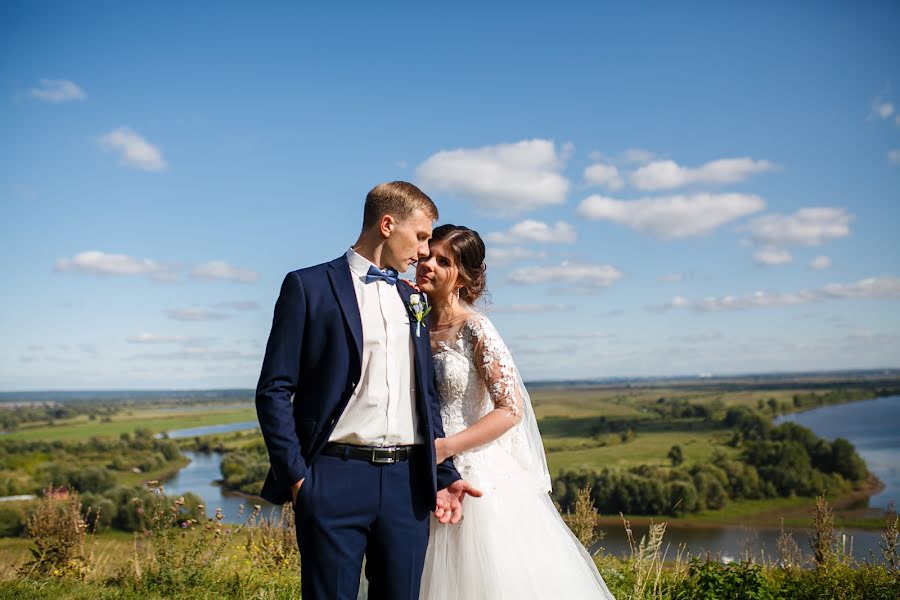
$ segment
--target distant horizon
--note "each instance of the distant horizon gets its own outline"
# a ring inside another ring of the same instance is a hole
[[[526,380],[525,385],[551,386],[555,384],[594,384],[618,382],[683,380],[712,381],[754,377],[761,378],[785,377],[857,375],[900,375],[900,366],[894,367],[854,369],[835,369],[792,371],[743,372],[712,374],[680,374],[637,376],[609,376],[589,378],[542,379]],[[105,394],[126,393],[231,392],[253,392],[255,388],[251,387],[180,387],[178,388],[133,388],[37,389],[0,390],[0,401],[6,396],[17,394]]]

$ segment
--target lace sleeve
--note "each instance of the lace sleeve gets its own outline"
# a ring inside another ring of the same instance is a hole
[[[495,407],[508,409],[513,416],[519,416],[522,405],[521,384],[509,350],[490,321],[482,315],[478,315],[466,321],[465,332],[472,347],[475,365]]]

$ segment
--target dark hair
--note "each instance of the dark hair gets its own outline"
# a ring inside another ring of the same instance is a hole
[[[439,216],[437,207],[431,199],[413,184],[401,181],[378,184],[367,195],[364,210],[363,229],[373,226],[385,215],[391,215],[400,222],[410,216],[415,209],[420,209],[433,220],[437,220]]]
[[[446,224],[437,227],[433,231],[431,242],[446,242],[450,249],[458,265],[459,279],[463,286],[460,290],[460,298],[468,303],[473,303],[484,294],[486,287],[485,245],[478,233],[466,227]]]

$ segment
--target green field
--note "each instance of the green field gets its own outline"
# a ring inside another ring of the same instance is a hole
[[[252,405],[212,405],[206,410],[202,410],[187,412],[162,408],[125,410],[114,416],[106,423],[99,420],[89,420],[85,415],[73,419],[56,421],[52,425],[38,424],[20,428],[4,435],[2,439],[15,440],[37,440],[46,441],[69,440],[82,440],[94,437],[116,437],[123,433],[131,433],[140,428],[147,429],[154,433],[160,433],[173,430],[256,420],[256,411]]]

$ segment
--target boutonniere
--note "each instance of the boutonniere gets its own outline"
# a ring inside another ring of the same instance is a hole
[[[417,323],[416,328],[416,333],[417,337],[420,337],[420,330],[426,324],[422,323],[432,308],[427,304],[427,297],[417,293],[414,293],[409,296],[408,307],[409,311],[415,318]]]

